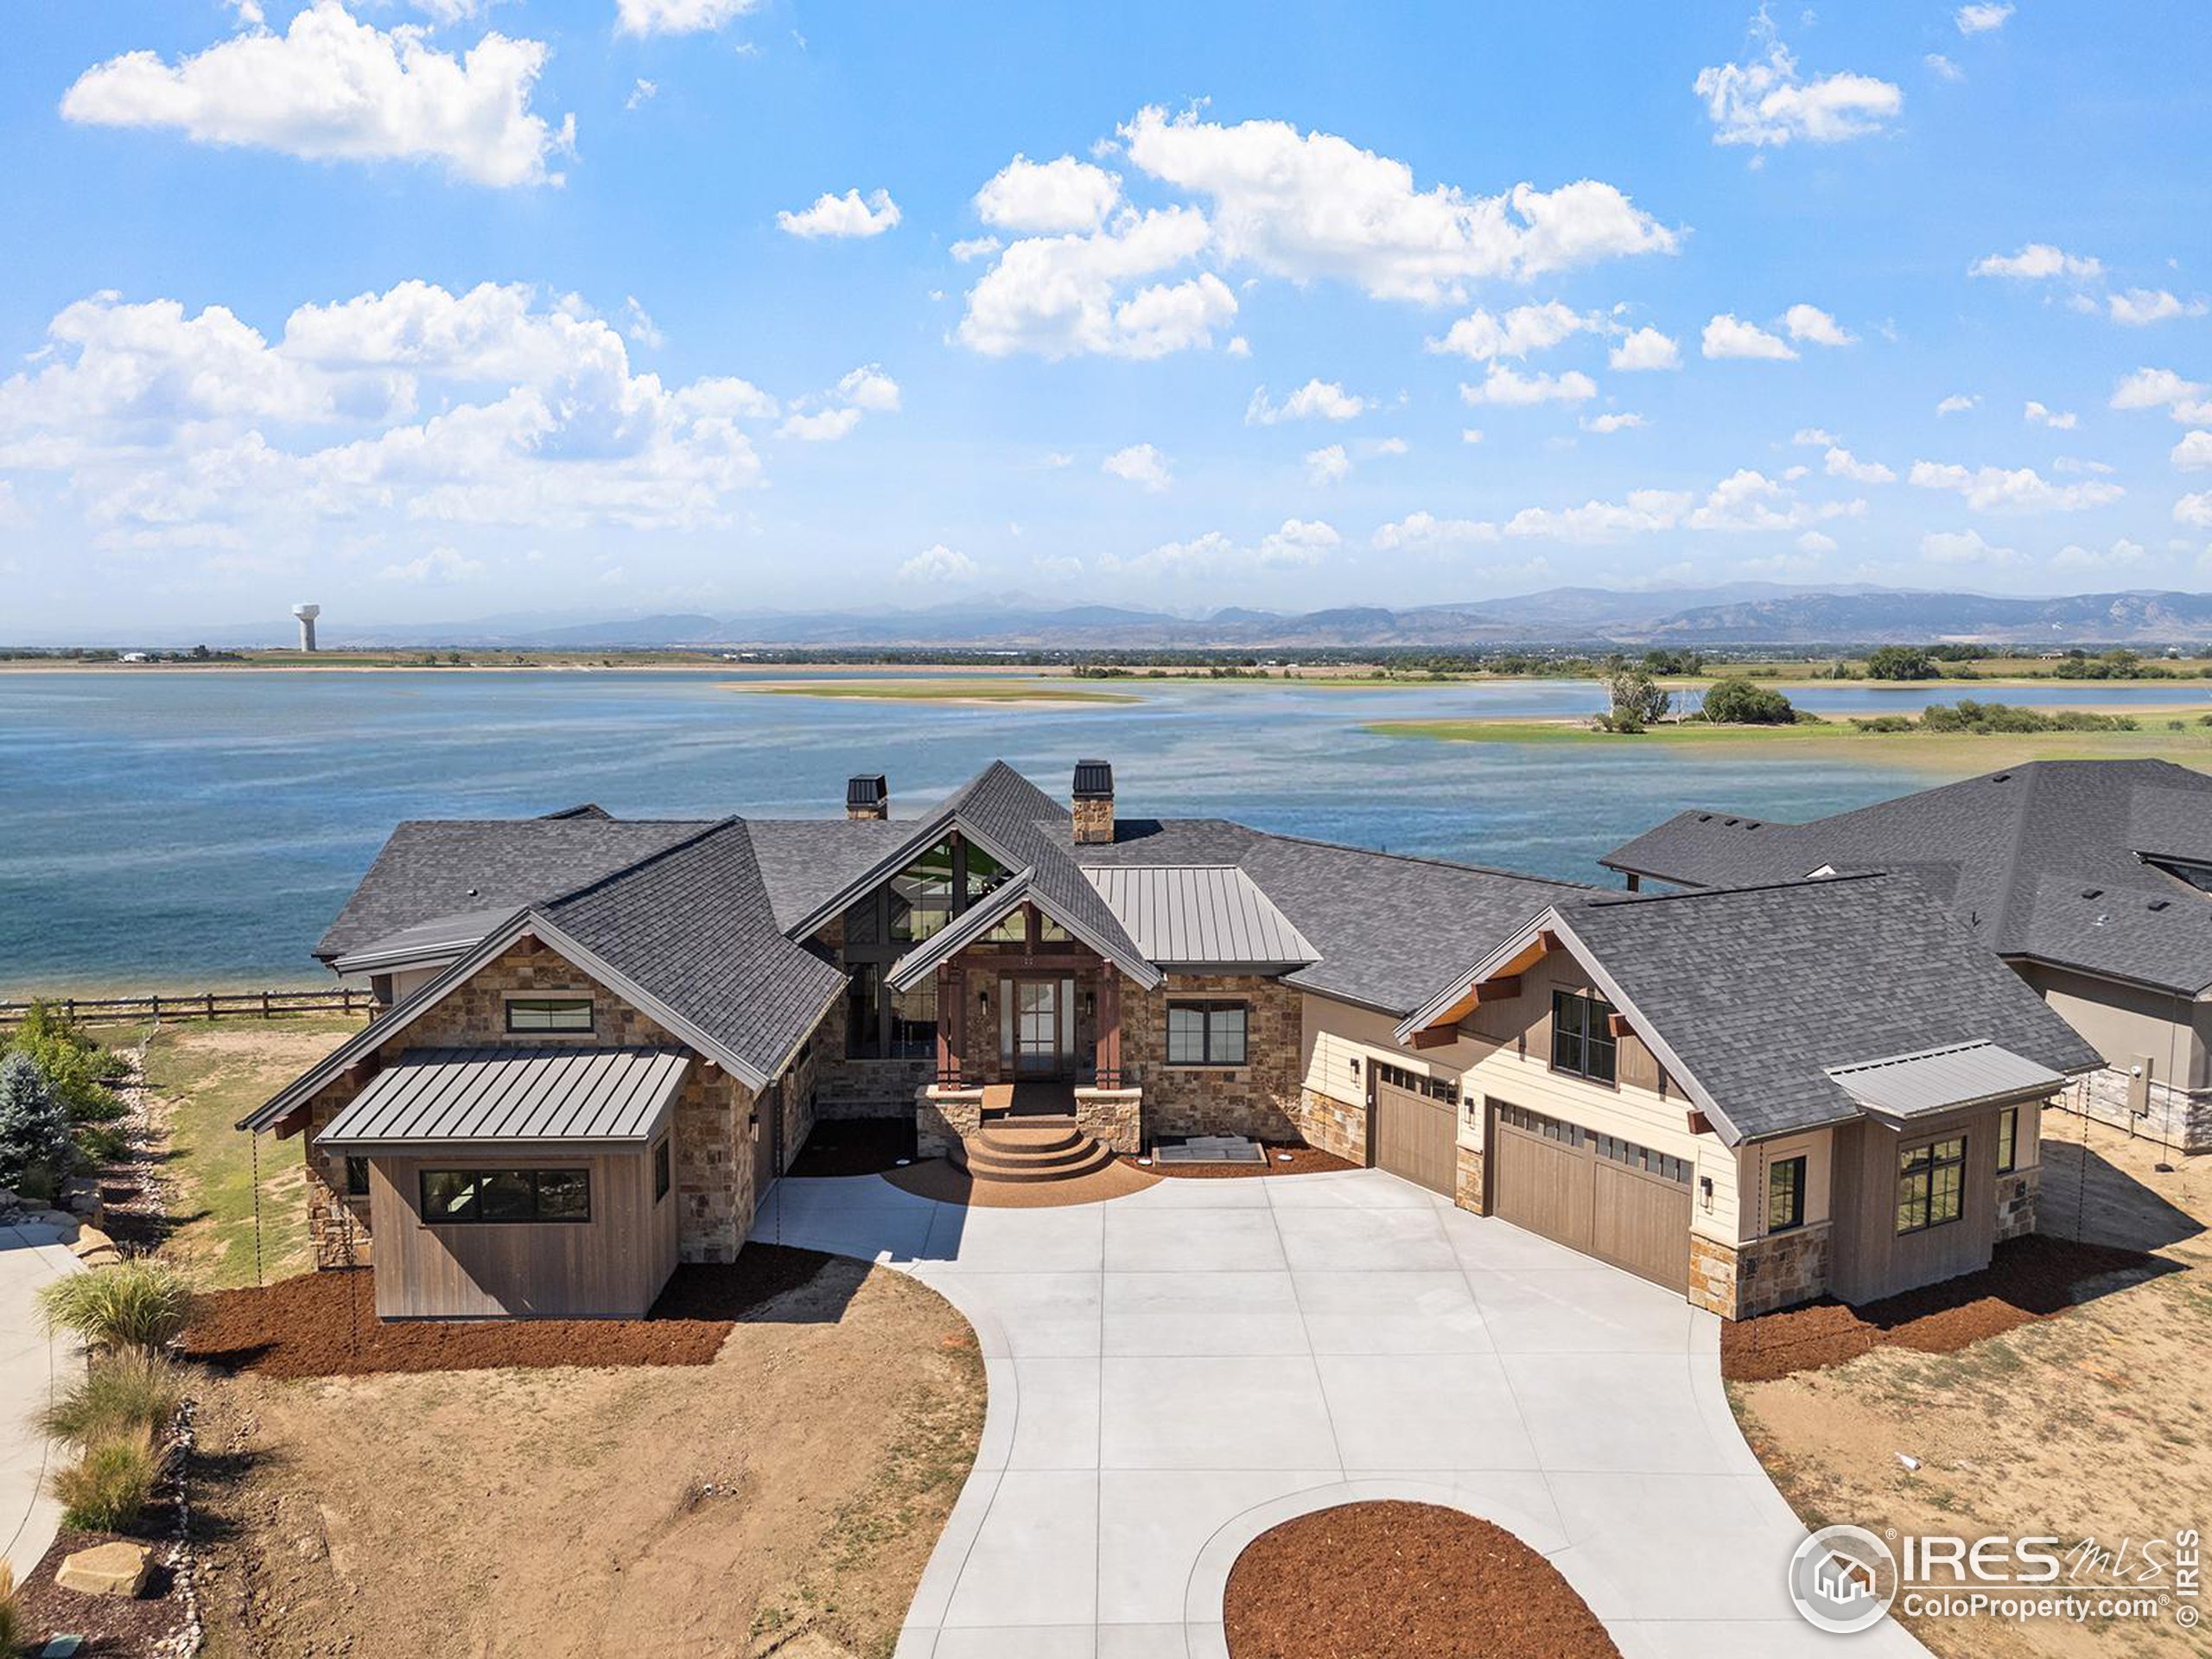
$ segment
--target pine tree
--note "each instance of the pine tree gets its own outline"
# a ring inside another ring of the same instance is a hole
[[[50,1172],[57,1183],[68,1173],[73,1158],[71,1127],[66,1109],[36,1065],[27,1053],[15,1052],[0,1060],[0,1186],[16,1188],[29,1169],[42,1166]]]

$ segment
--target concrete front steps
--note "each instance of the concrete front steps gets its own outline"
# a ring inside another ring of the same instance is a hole
[[[1082,1129],[1072,1118],[1027,1116],[988,1121],[966,1139],[955,1158],[975,1180],[1024,1184],[1077,1179],[1095,1173],[1114,1163],[1114,1154]]]

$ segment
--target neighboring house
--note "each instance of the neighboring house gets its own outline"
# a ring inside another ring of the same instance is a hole
[[[1646,879],[1682,887],[1727,887],[1840,871],[1885,869],[1913,875],[1980,942],[2005,959],[2101,1053],[2106,1064],[2078,1094],[2091,1114],[2190,1152],[2212,1149],[2212,778],[2162,760],[2038,761],[1801,824],[1712,811],[1685,811],[1609,854],[1602,862],[1625,875],[1632,890]]]
[[[2033,1227],[2037,1106],[2098,1057],[1907,880],[1806,881],[1745,893],[1637,899],[1556,881],[1272,835],[1227,821],[1119,816],[1110,767],[1080,762],[1065,806],[996,763],[919,819],[893,821],[881,776],[852,779],[842,819],[622,822],[589,807],[535,820],[402,824],[317,950],[335,969],[371,975],[384,1008],[368,1027],[239,1126],[306,1137],[317,1264],[373,1262],[384,1317],[640,1313],[679,1262],[732,1259],[765,1192],[822,1118],[912,1114],[923,1154],[960,1154],[1001,1113],[1043,1110],[1114,1152],[1207,1133],[1309,1143],[1546,1233],[1735,1317],[1831,1289],[1860,1300],[1986,1263],[1993,1239]]]

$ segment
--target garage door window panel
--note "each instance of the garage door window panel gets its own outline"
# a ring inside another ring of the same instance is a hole
[[[1614,1010],[1602,999],[1580,992],[1555,988],[1553,995],[1552,1050],[1551,1063],[1553,1070],[1612,1086],[1617,1083],[1618,1052],[1610,1021]]]
[[[1967,1140],[1961,1135],[1900,1151],[1897,1230],[1900,1236],[1959,1221],[1962,1214]]]

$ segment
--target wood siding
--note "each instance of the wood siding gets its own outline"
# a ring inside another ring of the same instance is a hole
[[[1923,1122],[1902,1131],[1870,1118],[1841,1127],[1834,1132],[1832,1252],[1828,1285],[1837,1298],[1852,1303],[1874,1300],[1986,1267],[1991,1258],[1995,1229],[1996,1109],[1986,1109]],[[1967,1143],[1961,1217],[1954,1222],[1900,1236],[1896,1230],[1900,1155],[1908,1149],[1963,1133]]]
[[[1457,1173],[1456,1106],[1378,1079],[1375,1083],[1372,1111],[1374,1164],[1447,1198],[1454,1194]]]
[[[678,1207],[675,1191],[655,1201],[650,1148],[562,1159],[540,1149],[467,1148],[432,1155],[378,1156],[371,1159],[371,1202],[376,1232],[376,1311],[378,1318],[638,1317],[647,1312],[677,1263]],[[582,1223],[426,1224],[419,1210],[419,1173],[427,1168],[586,1168],[591,1179],[591,1220]]]

